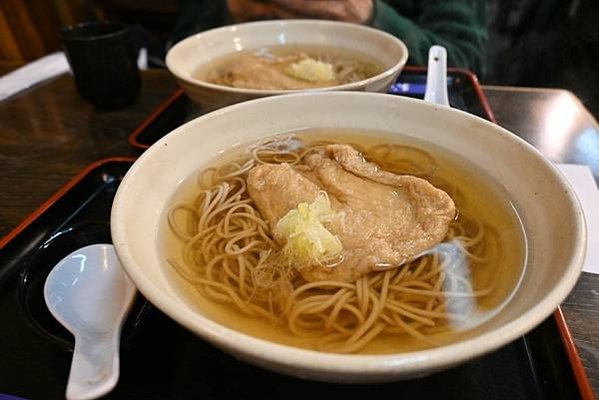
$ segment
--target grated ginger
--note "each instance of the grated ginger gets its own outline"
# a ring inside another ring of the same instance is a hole
[[[305,58],[300,61],[290,64],[287,70],[288,74],[298,79],[314,83],[323,83],[334,79],[335,75],[331,64],[310,58]]]
[[[296,208],[291,210],[282,218],[278,222],[275,229],[275,234],[286,238],[286,243],[282,251],[286,259],[293,265],[299,267],[306,265],[321,265],[325,262],[339,256],[343,248],[340,239],[327,230],[323,223],[342,215],[333,211],[326,192],[321,191],[313,203],[300,203]]]

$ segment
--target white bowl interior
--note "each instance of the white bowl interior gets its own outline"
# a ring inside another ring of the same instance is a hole
[[[261,99],[232,106],[201,117],[175,130],[144,153],[127,174],[118,191],[112,214],[112,233],[117,252],[128,274],[146,297],[171,317],[208,340],[246,360],[284,372],[325,380],[379,381],[412,376],[446,367],[492,350],[524,334],[548,316],[571,290],[579,274],[584,254],[586,235],[582,214],[575,195],[558,171],[528,144],[496,125],[462,112],[409,99],[366,93],[323,92]],[[427,140],[462,156],[506,188],[523,221],[529,246],[528,263],[520,288],[505,309],[487,324],[480,335],[451,345],[416,352],[390,355],[336,355],[292,348],[267,342],[238,333],[211,321],[192,309],[165,273],[165,262],[160,259],[157,241],[159,220],[168,202],[180,183],[198,171],[203,164],[234,145],[278,133],[309,127],[347,127],[390,131]]]
[[[403,43],[394,37],[381,31],[355,24],[328,21],[308,20],[286,20],[282,21],[268,21],[242,24],[223,27],[200,33],[185,39],[174,46],[169,52],[166,60],[169,70],[179,78],[185,80],[198,83],[202,82],[192,76],[198,67],[223,56],[244,50],[287,44],[299,44],[324,45],[355,50],[370,56],[380,61],[387,70],[406,63],[407,57],[407,49]]]

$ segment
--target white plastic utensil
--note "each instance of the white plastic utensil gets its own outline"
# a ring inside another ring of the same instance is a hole
[[[435,45],[431,47],[429,51],[427,77],[426,88],[424,100],[436,104],[446,106],[450,106],[448,98],[447,85],[447,55],[445,47]]]
[[[121,326],[135,296],[135,287],[123,271],[112,244],[95,244],[78,249],[61,260],[53,269],[47,277],[44,288],[44,295],[47,306],[54,317],[75,336],[75,344],[73,356],[65,397],[69,400],[94,399],[107,393],[116,385],[119,375],[119,350]]]

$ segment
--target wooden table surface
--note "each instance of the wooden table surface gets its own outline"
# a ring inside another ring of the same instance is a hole
[[[599,186],[599,124],[579,100],[569,91],[557,89],[544,89],[486,86],[484,90],[499,124],[523,138],[537,148],[545,157],[554,162],[580,164],[588,165],[591,169],[596,182]],[[599,275],[583,272],[576,286],[562,305],[562,309],[580,355],[587,374],[596,396],[599,395]]]
[[[129,146],[127,139],[133,129],[178,86],[166,71],[147,71],[142,73],[143,81],[142,93],[136,103],[122,110],[109,112],[98,112],[78,96],[71,77],[64,75],[38,86],[0,103],[0,238],[8,233],[63,185],[89,164],[99,159],[116,156],[137,156],[141,152]],[[580,102],[571,93],[560,90],[543,90],[486,86],[485,90],[499,123],[532,143],[553,161],[588,164],[592,167],[595,178],[599,183],[599,127]],[[563,310],[595,393],[599,393],[599,276],[583,273],[576,287],[563,304]]]
[[[592,171],[596,182],[599,186],[599,125],[595,119],[574,94],[566,90],[499,86],[482,86],[499,124],[529,142],[551,161],[561,163],[570,163],[588,165]]]

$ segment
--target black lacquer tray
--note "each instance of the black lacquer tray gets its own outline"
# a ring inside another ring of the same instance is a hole
[[[114,399],[163,399],[270,398],[293,399],[326,398],[360,399],[369,398],[401,399],[405,398],[482,399],[564,399],[593,398],[588,381],[560,310],[527,335],[486,356],[449,370],[419,379],[376,385],[343,385],[312,382],[281,375],[241,362],[204,342],[153,307],[140,296],[124,328],[121,350],[121,375],[117,388],[105,398]],[[81,245],[110,240],[106,233],[112,201],[120,182],[134,159],[108,159],[93,164],[72,180],[0,242],[0,393],[28,399],[63,399],[70,364],[72,337],[53,321],[41,297],[44,279],[55,259],[67,255],[75,244]],[[176,93],[147,119],[146,128],[178,107],[177,102],[188,102],[184,95]],[[473,88],[480,110],[488,109],[481,92]],[[161,136],[169,132],[168,124],[163,124]],[[489,109],[486,117],[493,120]]]

